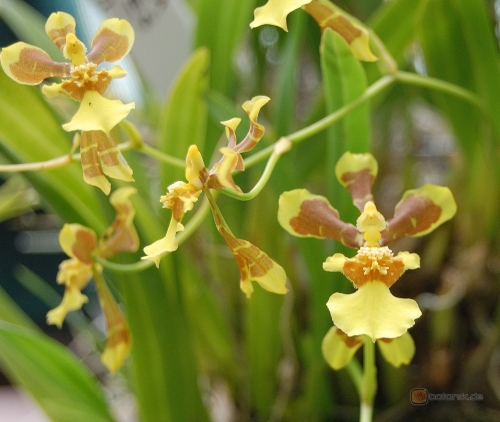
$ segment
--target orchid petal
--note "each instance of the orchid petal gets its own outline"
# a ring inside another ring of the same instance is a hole
[[[102,134],[106,136],[102,131],[84,131],[81,136],[80,151],[83,174],[84,181],[90,185],[98,187],[107,195],[110,193],[111,188],[111,184],[104,175],[100,165],[98,152],[99,150],[98,141],[100,137],[95,134]]]
[[[349,336],[353,336],[365,334],[374,341],[381,338],[394,338],[399,337],[415,324],[415,319],[421,316],[421,312],[416,302],[411,299],[403,299],[394,297],[384,282],[374,281],[363,285],[355,292],[351,294],[334,293],[327,302],[327,306],[330,312],[335,325]]]
[[[323,356],[326,361],[334,370],[338,370],[346,366],[352,359],[357,351],[363,343],[363,339],[357,336],[349,337],[335,326],[331,327],[323,339],[321,348]]]
[[[70,122],[63,125],[64,130],[69,132],[78,130],[85,131],[102,131],[108,135],[112,128],[114,127],[128,115],[131,109],[135,108],[135,103],[125,104],[118,100],[111,100],[104,97],[96,91],[87,91],[84,95],[79,109]]]
[[[105,348],[101,356],[101,360],[111,373],[113,373],[122,366],[125,359],[130,352],[132,340],[131,334],[127,324],[126,319],[104,281],[100,282],[96,282],[96,285],[100,304],[106,321],[107,329],[107,338]]]
[[[111,136],[107,136],[103,131],[93,131],[92,134],[97,137],[97,144],[102,170],[107,176],[124,181],[134,181],[132,176],[133,172],[121,153],[115,141]]]
[[[76,25],[76,21],[70,14],[63,12],[59,11],[51,14],[47,20],[45,27],[45,31],[47,35],[58,48],[63,49],[66,43],[66,38],[68,34],[75,34]]]
[[[113,192],[110,198],[110,202],[116,210],[116,217],[114,222],[105,232],[101,237],[99,248],[99,256],[105,258],[116,255],[121,252],[135,252],[139,246],[139,237],[133,223],[135,215],[135,211],[129,197],[138,191],[133,187],[122,187]]]
[[[88,302],[88,297],[81,293],[79,289],[70,287],[71,288],[66,288],[61,303],[55,308],[49,311],[46,316],[47,324],[51,325],[55,325],[59,328],[61,328],[65,318],[68,313],[75,310],[81,309],[82,305]]]
[[[373,200],[372,190],[372,186],[377,175],[378,169],[378,164],[374,157],[369,153],[363,154],[354,154],[346,151],[342,156],[337,163],[335,169],[335,173],[338,180],[343,186],[349,190],[355,206],[362,212],[366,203]]]
[[[179,223],[172,217],[165,237],[154,242],[143,249],[146,255],[140,259],[153,261],[158,268],[161,259],[161,255],[166,252],[172,252],[178,249],[178,244],[176,238],[176,233],[183,230],[184,226],[180,223]]]
[[[86,58],[92,62],[98,64],[104,61],[113,62],[120,60],[129,52],[133,45],[135,38],[134,30],[128,21],[115,18],[102,22],[91,42],[91,51]]]
[[[79,224],[74,223],[72,224],[65,224],[61,230],[59,236],[59,242],[63,251],[69,256],[77,259],[83,263],[89,265],[93,264],[93,253],[97,245],[97,238],[94,231],[86,227]]]
[[[387,244],[405,235],[412,236],[422,236],[432,231],[455,215],[457,207],[452,194],[448,188],[430,184],[426,184],[420,188],[407,191],[396,206],[394,217],[388,221],[386,230],[382,231],[382,244]]]
[[[36,85],[40,83],[45,79],[51,77],[65,77],[70,76],[70,63],[60,63],[54,62],[46,52],[39,48],[23,42],[18,42],[10,46],[3,48],[0,54],[0,60],[2,67],[7,75],[18,83],[29,85]]]
[[[255,9],[254,14],[254,20],[250,23],[250,27],[253,28],[266,24],[278,26],[287,31],[288,31],[286,20],[288,14],[308,3],[312,0],[269,0],[264,6]]]
[[[391,339],[387,339],[383,338],[376,341],[385,360],[395,367],[399,367],[402,365],[408,365],[411,361],[415,353],[415,344],[413,339],[409,333],[405,332],[402,336]]]
[[[357,228],[350,224],[344,222],[340,219],[338,211],[332,207],[327,199],[323,196],[315,195],[304,189],[299,189],[291,191],[285,192],[280,196],[279,202],[278,220],[282,227],[293,235],[301,237],[332,238],[347,246],[357,248],[363,244],[363,239],[362,235]]]
[[[355,22],[353,18],[331,4],[323,4],[316,1],[313,1],[304,6],[304,10],[308,13],[315,19],[322,30],[329,28],[336,32],[346,41],[350,48],[352,53],[357,59],[370,62],[376,61],[377,57],[373,55],[369,45],[369,33],[365,28]]]

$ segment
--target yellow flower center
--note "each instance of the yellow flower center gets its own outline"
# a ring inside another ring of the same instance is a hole
[[[402,257],[393,257],[393,252],[387,247],[369,247],[365,246],[360,248],[357,254],[354,258],[346,260],[343,269],[344,273],[354,284],[358,288],[368,282],[377,281],[381,281],[389,287],[398,280],[406,269]]]
[[[74,67],[71,71],[71,81],[79,87],[83,87],[88,82],[94,83],[98,82],[98,75],[96,71],[97,64],[92,63],[87,63]]]
[[[373,202],[370,201],[366,203],[363,212],[357,221],[357,227],[364,235],[365,245],[369,247],[379,247],[378,241],[380,240],[381,236],[380,232],[386,228],[386,222],[384,218],[380,212],[378,212],[376,207]]]
[[[77,38],[75,34],[69,32],[66,36],[66,43],[64,47],[63,52],[65,58],[70,60],[74,66],[79,66],[85,62],[85,56],[87,49],[83,43]]]

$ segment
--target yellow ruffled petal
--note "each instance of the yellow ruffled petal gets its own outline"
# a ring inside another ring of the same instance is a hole
[[[55,325],[59,328],[61,328],[65,318],[68,313],[75,310],[81,309],[82,305],[88,301],[88,297],[80,292],[80,290],[76,288],[66,288],[61,304],[47,313],[46,317],[48,325]]]
[[[59,267],[56,280],[58,284],[62,284],[68,287],[75,288],[81,291],[88,283],[92,276],[92,265],[86,264],[75,258],[73,258],[62,261]]]
[[[47,35],[58,48],[63,49],[66,43],[66,38],[68,34],[75,34],[76,25],[76,21],[70,14],[63,12],[59,11],[51,14],[47,20],[45,27],[45,31]]]
[[[411,253],[404,251],[398,253],[397,257],[402,258],[402,260],[405,270],[412,269],[410,270],[420,268],[420,259],[419,255],[415,253]]]
[[[373,281],[363,285],[355,292],[351,294],[334,293],[327,302],[334,324],[348,335],[353,336],[365,334],[371,337],[373,341],[380,338],[395,338],[401,336],[415,323],[415,319],[421,316],[421,312],[416,302],[411,299],[402,299],[394,297],[387,286],[383,282]]]
[[[335,326],[329,330],[323,339],[321,348],[323,356],[327,363],[335,370],[339,370],[348,364],[363,343],[362,339],[359,337],[349,337]]]
[[[172,217],[165,237],[147,246],[143,249],[146,255],[140,259],[153,261],[159,268],[159,263],[161,259],[161,255],[166,252],[172,252],[178,249],[178,244],[176,238],[176,233],[184,229],[183,225],[179,223]]]
[[[409,333],[405,332],[402,336],[392,339],[380,339],[376,341],[385,360],[395,367],[399,367],[402,365],[408,365],[411,361],[415,353],[415,345],[413,339]]]
[[[18,42],[10,46],[3,48],[0,54],[0,62],[5,73],[12,79],[21,84],[36,85],[40,83],[45,79],[51,77],[65,77],[70,76],[70,63],[60,63],[54,62],[46,52],[39,48],[23,42]]]
[[[61,230],[59,236],[59,242],[64,252],[69,256],[89,265],[93,263],[93,259],[92,258],[93,252],[97,245],[97,238],[94,231],[86,227],[79,224],[74,223],[72,224],[65,224]]]
[[[134,30],[128,21],[114,18],[102,22],[91,42],[91,51],[87,57],[89,61],[97,64],[104,61],[113,62],[120,60],[129,52],[133,45],[135,38]]]
[[[344,265],[347,260],[347,259],[343,254],[339,253],[336,253],[332,256],[327,258],[325,262],[323,264],[323,268],[325,271],[334,272],[342,272],[343,270]]]
[[[254,20],[250,23],[250,27],[253,28],[266,24],[278,26],[288,32],[286,20],[288,14],[306,4],[311,2],[311,0],[269,0],[264,6],[257,8],[254,12]]]
[[[69,132],[78,130],[85,131],[102,131],[108,135],[112,128],[114,128],[120,121],[124,119],[135,106],[135,103],[125,104],[118,100],[111,100],[104,97],[100,94],[94,91],[87,91],[84,95],[79,109],[70,122],[63,125],[64,130]]]

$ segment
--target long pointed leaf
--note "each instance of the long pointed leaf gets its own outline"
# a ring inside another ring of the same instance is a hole
[[[101,390],[90,372],[66,349],[54,340],[32,330],[4,322],[0,322],[0,363],[2,368],[12,381],[20,385],[30,392],[41,407],[54,422],[81,421],[113,421]]]

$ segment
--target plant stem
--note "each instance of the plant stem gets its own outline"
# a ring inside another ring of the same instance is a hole
[[[273,145],[273,151],[259,180],[249,192],[245,193],[239,193],[227,188],[221,189],[218,191],[228,196],[243,201],[247,201],[253,199],[260,193],[267,183],[280,157],[286,152],[291,149],[292,144],[288,138],[283,137]]]
[[[398,71],[395,76],[398,81],[406,84],[424,87],[447,93],[454,96],[469,102],[481,109],[483,109],[483,105],[480,98],[476,95],[468,90],[461,87],[455,84],[435,78],[414,73],[402,71]]]
[[[364,344],[363,363],[363,374],[360,393],[360,422],[371,422],[373,417],[373,403],[377,388],[375,354],[375,343],[369,338],[365,338]]]

